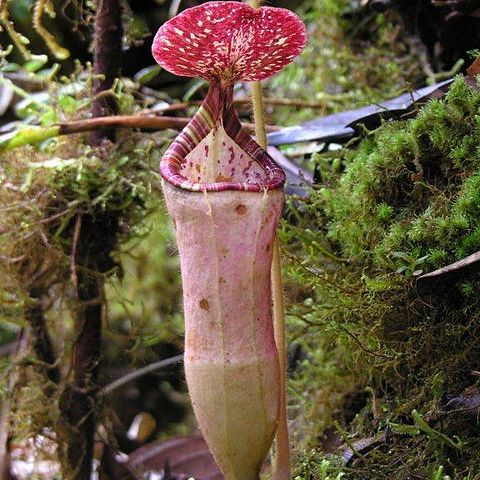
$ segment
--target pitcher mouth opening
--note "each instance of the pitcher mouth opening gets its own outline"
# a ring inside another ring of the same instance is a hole
[[[233,108],[232,101],[232,88],[225,89],[217,83],[212,83],[204,102],[192,120],[178,136],[163,156],[160,166],[160,173],[165,181],[184,190],[194,192],[211,192],[228,190],[258,192],[280,188],[284,185],[286,178],[284,171],[276,163],[270,155],[256,143],[242,126]]]

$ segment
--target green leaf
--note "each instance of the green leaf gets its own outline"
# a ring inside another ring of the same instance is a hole
[[[411,257],[407,254],[404,252],[398,252],[398,251],[392,253],[392,257],[402,259],[406,261],[410,261],[411,259]]]
[[[159,65],[153,65],[142,69],[133,76],[134,81],[141,85],[144,85],[148,83],[158,76],[162,69]]]
[[[395,423],[389,423],[390,426],[393,432],[397,434],[402,435],[415,436],[420,434],[420,430],[418,427],[411,425],[407,425]]]
[[[432,428],[421,416],[416,410],[412,410],[412,416],[415,423],[421,431],[425,433],[429,436],[442,440],[444,443],[449,445],[456,449],[462,450],[466,443],[457,436],[454,437],[456,441],[453,440],[446,435]]]
[[[68,95],[61,95],[58,100],[59,105],[65,113],[70,114],[76,113],[77,112],[79,107],[78,103],[79,103],[76,99]]]
[[[417,259],[415,263],[418,265],[425,262],[429,257],[431,255],[427,255],[423,256]]]
[[[28,72],[34,73],[36,72],[45,66],[48,61],[48,56],[46,55],[32,55],[30,60],[28,61],[23,65],[24,69]]]
[[[431,478],[431,480],[443,480],[444,468],[443,464],[442,466],[439,466],[437,470],[434,473]]]
[[[59,134],[59,126],[54,126],[45,128],[32,126],[34,127],[25,127],[5,135],[0,136],[0,152],[13,149],[24,145],[40,143]]]

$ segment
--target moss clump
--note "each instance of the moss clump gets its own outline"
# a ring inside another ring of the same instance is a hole
[[[141,238],[135,238],[123,245],[121,251],[122,277],[114,277],[109,283],[107,290],[107,302],[111,305],[109,314],[114,327],[127,334],[131,354],[140,345],[150,347],[161,342],[179,342],[184,332],[183,317],[178,307],[181,303],[181,290],[178,257],[172,254],[176,251],[174,232],[165,210],[157,198],[151,202],[154,212],[143,223],[143,230]],[[115,352],[116,357],[120,352]]]
[[[480,106],[480,95],[458,78],[444,101],[434,100],[413,120],[384,126],[377,134],[370,137],[354,155],[346,155],[347,170],[334,189],[325,189],[319,193],[325,198],[326,212],[330,219],[328,235],[330,239],[341,244],[345,256],[357,258],[383,270],[399,268],[408,257],[416,258],[426,256],[423,268],[436,267],[469,255],[480,248],[480,229],[478,222],[480,211],[480,149],[480,118],[478,114]],[[395,252],[405,252],[407,256],[391,255]]]
[[[140,234],[157,174],[153,171],[159,159],[165,139],[164,135],[145,135],[137,133],[124,133],[115,145],[107,143],[96,149],[75,141],[60,140],[42,150],[26,147],[4,154],[0,168],[0,211],[2,215],[0,242],[0,280],[2,293],[17,310],[15,320],[32,331],[29,356],[19,358],[19,368],[24,372],[18,380],[15,391],[12,413],[15,434],[20,437],[34,436],[46,428],[53,430],[57,425],[57,438],[63,438],[63,422],[58,420],[61,396],[72,375],[69,362],[73,345],[76,339],[73,324],[80,304],[75,292],[75,283],[80,275],[96,278],[99,283],[116,274],[121,277],[120,246],[128,239]],[[51,331],[53,359],[37,358],[36,339],[41,326],[42,339]],[[47,381],[47,374],[55,361],[62,374],[59,382]],[[32,305],[40,305],[40,317],[33,322],[28,312]],[[13,321],[13,316],[0,312],[0,319]],[[32,365],[28,365],[28,358],[35,358]]]
[[[282,235],[290,260],[287,274],[291,283],[290,333],[307,351],[304,362],[298,368],[291,386],[298,395],[297,413],[304,419],[305,428],[299,430],[306,448],[317,447],[327,428],[338,422],[342,439],[349,442],[383,433],[387,436],[375,450],[341,469],[347,479],[375,479],[434,478],[441,466],[451,478],[471,478],[480,473],[480,440],[472,411],[448,411],[445,405],[452,396],[474,397],[480,389],[472,373],[480,363],[480,302],[479,298],[480,274],[448,286],[422,298],[414,287],[420,274],[448,264],[480,249],[480,92],[458,77],[444,100],[429,102],[413,120],[392,122],[367,135],[357,149],[316,157],[326,185],[313,191],[309,201],[290,203],[290,223],[283,225]],[[299,476],[321,476],[317,467]]]
[[[74,223],[78,215],[95,224],[83,227],[92,234],[88,241],[92,260],[100,272],[106,273],[115,267],[116,245],[129,236],[132,228],[143,216],[147,199],[151,191],[153,166],[158,159],[157,143],[152,139],[129,136],[120,141],[118,146],[109,145],[96,150],[79,143],[65,141],[60,145],[44,153],[29,147],[18,149],[4,155],[0,173],[2,188],[0,207],[2,214],[2,234],[0,241],[2,274],[4,279],[3,286],[17,292],[41,288],[44,292],[54,283],[62,283],[70,274],[71,256],[74,252]]]

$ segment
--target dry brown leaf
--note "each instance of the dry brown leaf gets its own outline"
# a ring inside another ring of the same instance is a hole
[[[144,445],[130,454],[128,463],[134,470],[140,473],[150,471],[163,471],[167,464],[170,469],[172,479],[181,479],[191,477],[201,480],[222,480],[223,478],[211,454],[203,437],[199,434],[189,436],[177,437],[166,440],[157,441]]]

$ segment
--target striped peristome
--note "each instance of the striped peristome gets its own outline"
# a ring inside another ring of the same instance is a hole
[[[213,82],[201,107],[191,121],[177,137],[163,156],[160,167],[161,176],[171,184],[185,190],[194,192],[207,191],[241,190],[256,192],[273,189],[281,188],[285,181],[285,174],[266,151],[259,146],[242,126],[233,108],[232,101],[232,95],[233,87],[222,89],[217,82]],[[246,153],[245,162],[250,158],[263,170],[264,174],[258,181],[219,181],[211,183],[196,181],[181,173],[188,156],[211,131],[217,123],[221,125],[230,139]]]

